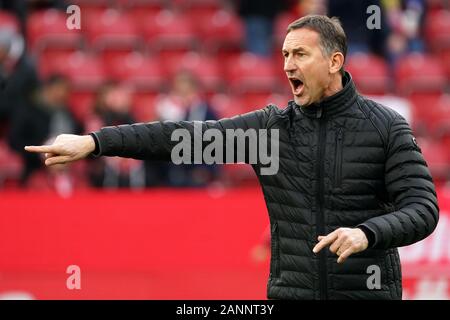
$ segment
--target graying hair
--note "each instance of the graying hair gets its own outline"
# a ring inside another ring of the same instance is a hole
[[[314,31],[318,33],[321,48],[323,55],[328,57],[337,52],[341,52],[345,59],[347,52],[347,39],[344,31],[338,18],[334,17],[330,18],[324,15],[307,15],[296,20],[287,26],[287,33],[300,28],[306,28]],[[340,71],[342,75],[344,72],[343,68]]]

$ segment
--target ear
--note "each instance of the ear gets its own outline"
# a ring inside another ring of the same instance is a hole
[[[340,52],[336,52],[331,55],[329,67],[329,72],[332,74],[334,74],[340,71],[344,64],[344,57],[342,53]]]

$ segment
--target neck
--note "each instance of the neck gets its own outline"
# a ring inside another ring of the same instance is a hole
[[[324,93],[324,98],[331,96],[335,94],[343,89],[342,80],[342,76],[340,72],[331,77],[331,78],[327,88]]]

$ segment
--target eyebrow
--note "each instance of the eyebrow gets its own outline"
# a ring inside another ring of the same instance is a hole
[[[301,51],[305,52],[306,51],[304,47],[302,46],[298,46],[300,47],[297,47],[293,49],[292,50],[293,53],[301,52]],[[288,52],[289,51],[283,48],[282,51],[283,54]]]

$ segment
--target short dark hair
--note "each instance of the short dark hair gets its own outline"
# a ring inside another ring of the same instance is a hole
[[[47,86],[51,86],[55,84],[67,84],[67,86],[70,82],[69,78],[66,76],[62,74],[58,73],[53,73],[49,75],[44,79],[44,85]]]
[[[291,23],[287,28],[287,33],[297,29],[306,28],[314,31],[319,34],[319,39],[323,54],[329,56],[335,52],[340,52],[343,54],[345,62],[347,51],[347,40],[346,35],[338,18],[334,17],[330,18],[324,15],[307,15],[300,18]],[[343,68],[340,70],[343,75]]]

